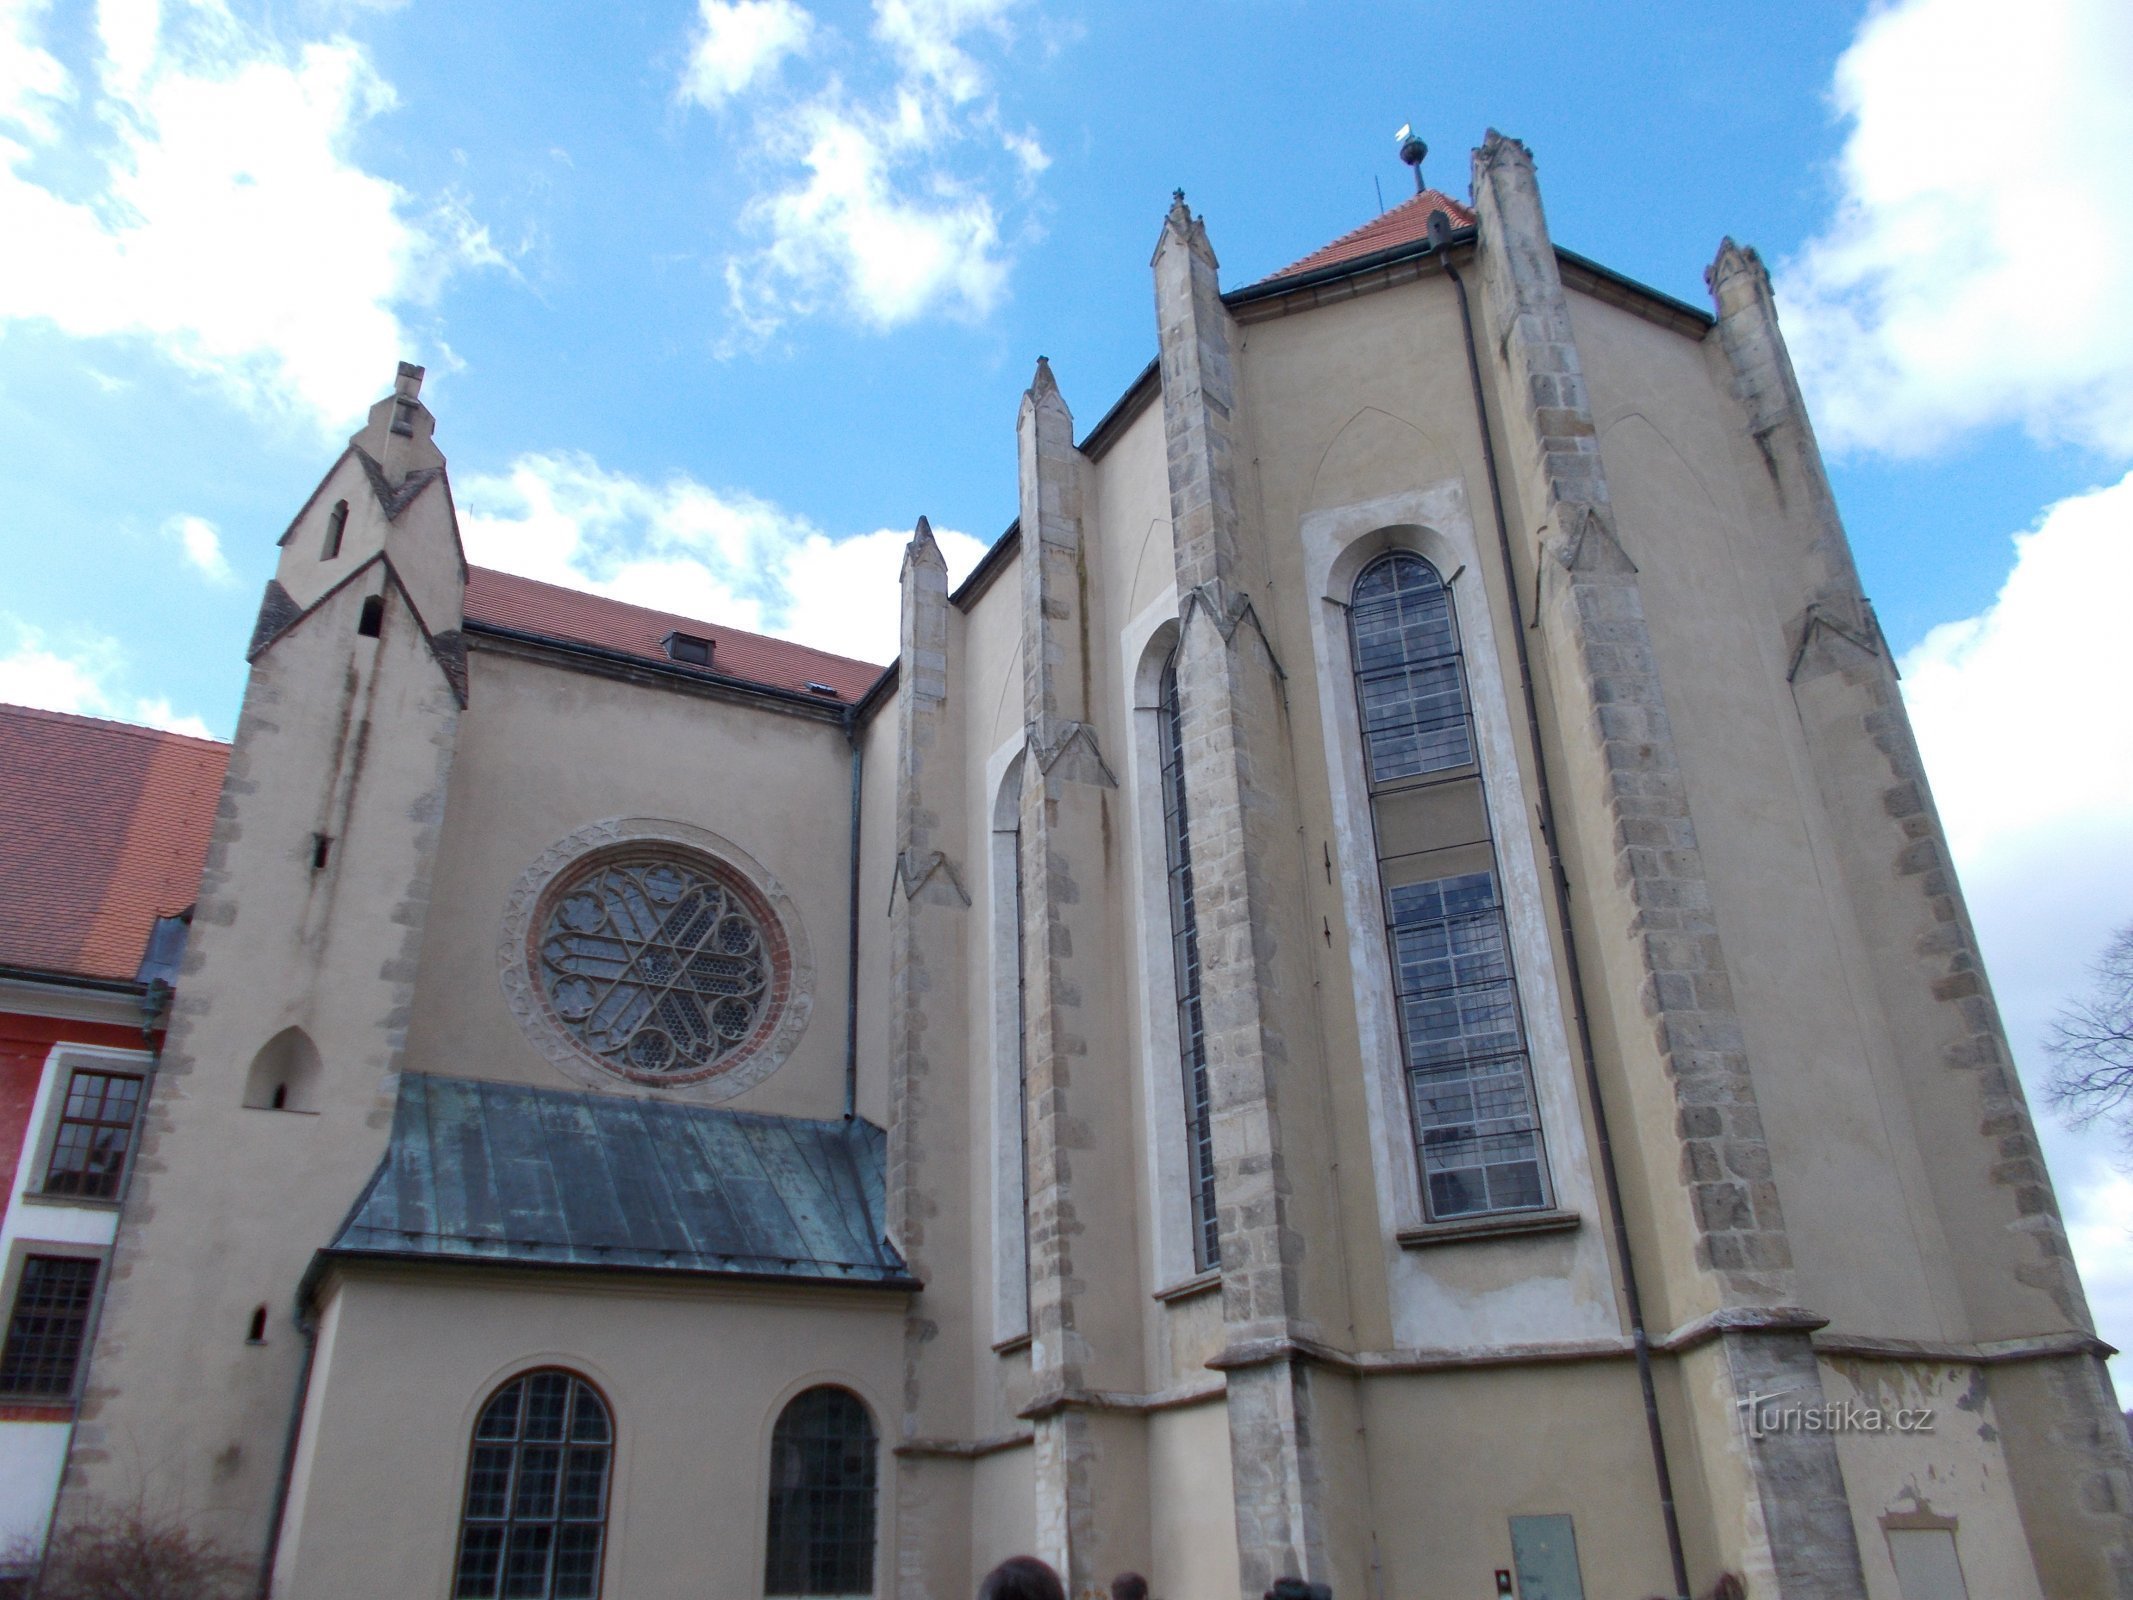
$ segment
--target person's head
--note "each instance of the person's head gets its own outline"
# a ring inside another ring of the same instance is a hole
[[[1126,1572],[1116,1575],[1110,1584],[1112,1600],[1148,1600],[1149,1590],[1147,1580],[1137,1572]]]
[[[1065,1600],[1063,1585],[1057,1574],[1048,1564],[1032,1556],[1016,1556],[1003,1561],[984,1578],[978,1590],[977,1600]]]
[[[1331,1600],[1331,1592],[1328,1586],[1310,1583],[1296,1576],[1284,1576],[1277,1579],[1271,1588],[1266,1591],[1264,1600]]]

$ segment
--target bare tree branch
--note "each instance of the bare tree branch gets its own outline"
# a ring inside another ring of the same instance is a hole
[[[2068,1003],[2054,1022],[2046,1047],[2054,1062],[2047,1087],[2051,1102],[2073,1127],[2085,1127],[2101,1122],[2116,1129],[2122,1137],[2133,1143],[2133,922],[2115,932],[2093,970],[2094,985],[2087,996]]]

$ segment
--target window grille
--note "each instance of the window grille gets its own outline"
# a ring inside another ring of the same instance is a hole
[[[1201,966],[1191,865],[1175,650],[1161,672],[1157,723],[1174,976],[1183,1084],[1192,1223],[1196,1267],[1203,1271],[1221,1264],[1205,1030],[1201,999]]]
[[[99,1261],[86,1257],[26,1255],[4,1346],[0,1348],[0,1391],[12,1395],[64,1399],[72,1395],[87,1333],[89,1312],[97,1281]]]
[[[765,1592],[771,1596],[852,1596],[872,1594],[874,1588],[877,1436],[865,1403],[847,1389],[819,1385],[793,1398],[780,1416],[772,1436]]]
[[[1481,872],[1394,888],[1389,895],[1396,982],[1415,1122],[1431,1214],[1438,1219],[1543,1205],[1538,1128],[1508,950],[1507,933],[1493,873]]]
[[[607,1407],[589,1385],[567,1370],[547,1369],[524,1375],[501,1388],[480,1413],[471,1446],[453,1594],[456,1600],[597,1600],[600,1589],[613,1438]]]
[[[69,1080],[44,1185],[45,1194],[90,1199],[118,1198],[138,1111],[143,1079],[130,1075],[76,1069]]]
[[[652,1082],[704,1076],[756,1041],[771,1012],[776,974],[764,918],[738,889],[695,860],[662,857],[602,860],[567,883],[544,919],[536,950],[540,984],[554,1015],[566,1033],[598,1063],[624,1076]]]
[[[1432,1221],[1541,1207],[1548,1204],[1538,1116],[1504,913],[1485,822],[1480,837],[1414,837],[1411,831],[1437,802],[1420,803],[1416,792],[1427,789],[1463,802],[1473,815],[1485,816],[1460,643],[1449,589],[1427,560],[1396,550],[1369,564],[1357,579],[1350,614],[1351,646],[1374,815],[1403,812],[1401,857],[1379,862],[1407,1091],[1428,1216]],[[1430,874],[1431,851],[1447,871]]]
[[[1375,784],[1472,765],[1474,757],[1457,632],[1448,590],[1434,569],[1420,557],[1398,551],[1371,564],[1357,580],[1350,617],[1353,658],[1370,779]]]

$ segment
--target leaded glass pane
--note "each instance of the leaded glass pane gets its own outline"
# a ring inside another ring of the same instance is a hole
[[[594,1600],[598,1592],[611,1457],[611,1425],[604,1405],[587,1384],[566,1372],[547,1370],[522,1376],[497,1393],[483,1410],[470,1454],[462,1533],[453,1594],[462,1600]]]
[[[1158,713],[1162,796],[1174,973],[1183,1082],[1191,1210],[1196,1265],[1203,1270],[1220,1265],[1220,1254],[1205,1027],[1201,999],[1201,966],[1191,863],[1175,653],[1162,672]]]
[[[1432,1217],[1438,1218],[1544,1205],[1537,1116],[1508,953],[1508,937],[1492,874],[1485,871],[1391,889],[1391,931],[1411,1101]]]
[[[1474,745],[1467,716],[1457,633],[1448,589],[1428,562],[1402,551],[1375,561],[1357,582],[1350,614],[1351,643],[1370,778],[1375,784],[1471,765]]]
[[[552,1014],[568,1034],[601,1063],[626,1076],[657,1079],[709,1072],[753,1040],[767,1018],[776,979],[762,916],[743,893],[699,860],[663,856],[602,861],[572,879],[552,902],[536,942],[538,977]]]
[[[823,1385],[800,1394],[783,1411],[773,1433],[765,1593],[774,1596],[846,1596],[872,1593],[874,1568],[877,1436],[864,1403],[845,1389]]]

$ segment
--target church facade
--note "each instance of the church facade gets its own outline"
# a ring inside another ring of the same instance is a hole
[[[158,1497],[258,1565],[275,1596],[963,1596],[1005,1555],[1042,1554],[1081,1600],[1132,1568],[1168,1600],[1236,1600],[1293,1571],[1350,1599],[1706,1595],[1731,1574],[1772,1600],[2078,1600],[2133,1593],[2129,1446],[1877,623],[1861,591],[1757,257],[1727,241],[1711,270],[1712,313],[1667,299],[1551,244],[1530,154],[1494,133],[1474,155],[1472,206],[1429,192],[1283,274],[1225,294],[1201,219],[1173,205],[1154,253],[1158,361],[1085,433],[1042,360],[1018,416],[1019,521],[956,592],[922,521],[904,560],[900,657],[883,669],[466,567],[418,370],[407,369],[283,536],[102,1298],[57,1516]]]

